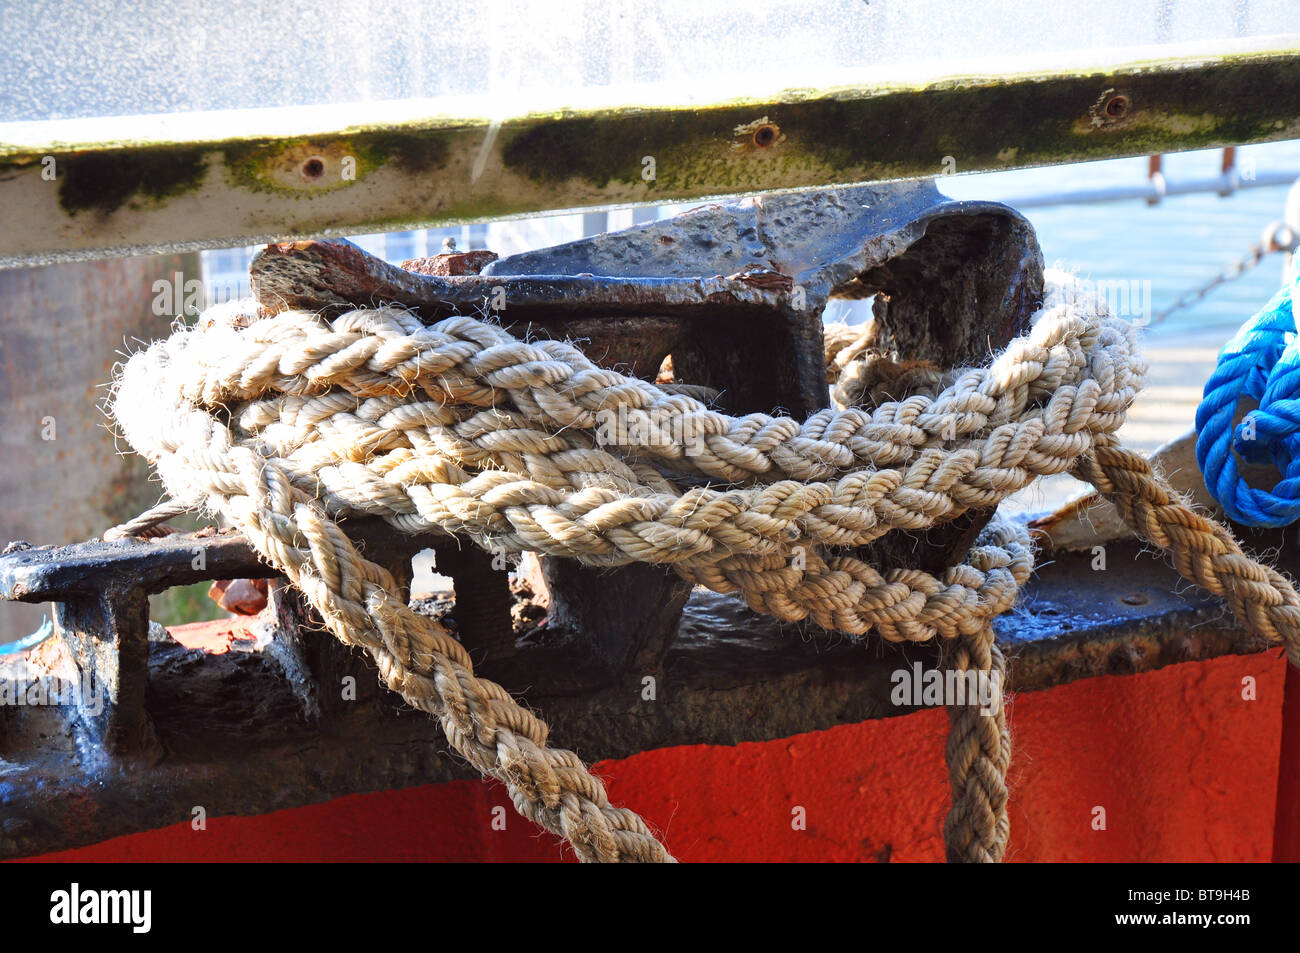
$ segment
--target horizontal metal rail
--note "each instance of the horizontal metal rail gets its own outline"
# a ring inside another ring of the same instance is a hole
[[[1171,181],[1160,184],[1150,180],[1130,185],[1116,185],[1087,189],[998,197],[994,200],[1018,209],[1139,200],[1154,204],[1167,197],[1196,194],[1215,193],[1225,197],[1245,189],[1288,186],[1300,179],[1300,170],[1259,172],[1253,179],[1244,179],[1232,174],[1181,181]]]
[[[429,103],[376,104],[311,111],[276,110],[0,125],[0,267],[489,220],[551,210],[659,203],[726,195],[1072,162],[1300,137],[1300,41],[1274,39],[1291,47],[1076,66],[1052,71],[795,90],[705,105],[611,104],[525,112],[499,120],[432,115]]]

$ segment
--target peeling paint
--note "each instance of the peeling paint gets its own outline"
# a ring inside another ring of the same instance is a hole
[[[406,174],[417,175],[435,172],[444,165],[449,151],[445,132],[425,130],[406,134],[392,131],[359,134],[352,137],[332,139],[267,140],[232,144],[223,149],[227,177],[231,185],[261,192],[309,195],[344,188],[365,178],[379,168],[391,164]]]

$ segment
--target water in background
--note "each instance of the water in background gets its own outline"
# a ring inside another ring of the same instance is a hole
[[[1173,197],[1149,207],[1143,200],[1026,209],[1024,213],[1035,227],[1046,262],[1076,271],[1082,277],[1099,282],[1149,282],[1152,313],[1168,307],[1186,290],[1206,283],[1230,263],[1240,261],[1268,224],[1283,218],[1288,186],[1241,190],[1225,198],[1213,193]],[[1131,409],[1119,436],[1125,443],[1147,453],[1190,432],[1205,380],[1213,369],[1219,348],[1282,286],[1283,255],[1273,253],[1252,271],[1215,289],[1207,298],[1142,331],[1142,349],[1150,366],[1146,386]],[[1061,167],[941,178],[940,189],[955,199],[993,198],[1137,184],[1146,179],[1145,157]],[[1065,475],[1040,480],[1002,503],[1004,513],[1040,513],[1048,511],[1091,489]],[[1300,140],[1239,148],[1237,167],[1262,171],[1300,173]],[[1221,151],[1211,150],[1165,156],[1164,173],[1168,182],[1213,178],[1220,172]]]
[[[1267,224],[1283,217],[1287,186],[1241,190],[1225,199],[1212,193],[1167,198],[1154,207],[1141,200],[1027,209],[1024,213],[1036,229],[1046,262],[1076,269],[1082,277],[1094,280],[1150,280],[1153,309],[1158,312],[1190,287],[1211,279],[1223,266],[1242,257]],[[940,178],[939,188],[954,199],[1004,199],[1011,196],[1138,184],[1146,179],[1146,159],[1141,157],[1065,166]],[[1148,332],[1151,341],[1188,331],[1223,333],[1223,341],[1279,289],[1283,258],[1275,254],[1243,278],[1216,289],[1207,300],[1174,315]],[[1291,170],[1300,175],[1300,140],[1241,147],[1238,151],[1239,169],[1253,163],[1257,172]],[[1165,156],[1163,173],[1169,182],[1211,178],[1219,174],[1220,150],[1206,150]]]

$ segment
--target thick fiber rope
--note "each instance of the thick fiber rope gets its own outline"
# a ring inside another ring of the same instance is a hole
[[[953,801],[944,826],[948,862],[1001,862],[1009,837],[1007,773],[1011,756],[1011,739],[1001,689],[1005,682],[1006,662],[990,625],[974,636],[957,639],[945,666],[958,672],[977,671],[997,690],[992,711],[984,711],[976,704],[954,704],[949,706],[950,729],[946,750]]]
[[[1208,489],[1232,519],[1244,525],[1278,527],[1300,520],[1300,341],[1294,315],[1294,300],[1300,296],[1300,258],[1295,259],[1289,279],[1277,295],[1222,348],[1215,370],[1206,383],[1196,418],[1198,461]],[[1270,490],[1251,488],[1240,475],[1234,451],[1250,463],[1274,463],[1284,478]],[[1233,422],[1243,397],[1258,404],[1234,429]]]
[[[450,743],[481,772],[505,783],[520,813],[570,841],[581,860],[671,860],[637,814],[610,806],[603,788],[573,753],[547,747],[546,727],[499,686],[474,675],[466,650],[438,624],[400,602],[390,573],[362,557],[337,523],[348,515],[377,515],[401,531],[460,535],[497,552],[537,551],[610,567],[639,561],[668,564],[687,579],[721,592],[738,591],[755,610],[857,635],[874,629],[889,640],[954,639],[947,665],[1000,676],[1004,666],[990,627],[1032,572],[1032,553],[1024,526],[995,518],[963,562],[936,576],[914,569],[878,570],[847,551],[895,529],[917,530],[996,503],[1041,475],[1074,471],[1111,498],[1140,533],[1170,550],[1184,575],[1227,597],[1235,612],[1270,639],[1300,646],[1300,600],[1284,578],[1244,557],[1228,533],[1179,502],[1139,457],[1119,448],[1114,437],[1145,374],[1131,328],[1063,276],[1054,276],[1034,328],[984,368],[946,371],[879,366],[879,356],[833,332],[830,360],[844,382],[865,381],[879,394],[909,373],[927,392],[872,407],[821,411],[803,422],[755,413],[734,419],[687,396],[597,367],[572,345],[551,341],[520,342],[498,327],[464,316],[427,326],[399,308],[358,309],[331,320],[298,311],[262,318],[253,302],[209,311],[199,324],[132,356],[118,376],[111,408],[127,440],[153,464],[177,505],[220,512],[302,591],[337,637],[374,655],[384,684],[441,721]],[[947,757],[955,795],[945,834],[952,860],[1000,860],[1007,838],[1005,778],[1010,749],[1001,699],[991,715],[955,710]]]

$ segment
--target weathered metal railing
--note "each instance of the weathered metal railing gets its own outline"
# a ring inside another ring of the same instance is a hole
[[[421,103],[375,120],[375,104],[312,111],[250,111],[233,127],[229,116],[188,115],[0,125],[0,267],[165,250],[183,250],[484,220],[556,209],[668,202],[722,195],[1043,165],[1300,137],[1300,51],[1257,44],[1244,52],[1170,56],[1134,62],[1103,58],[1069,71],[938,77],[928,81],[785,91],[705,106],[645,102],[575,109],[560,101],[554,109],[497,119],[428,115]]]

